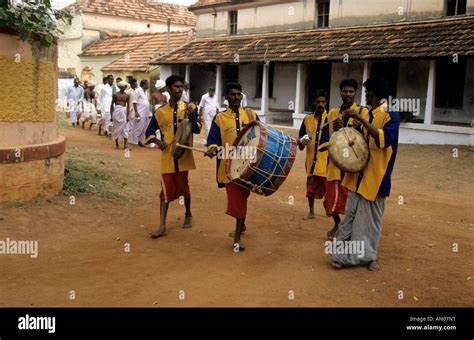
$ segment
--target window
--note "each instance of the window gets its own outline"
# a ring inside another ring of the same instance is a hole
[[[398,79],[399,69],[399,65],[398,61],[387,61],[385,62],[374,62],[371,66],[370,77],[374,77],[382,79],[386,85],[387,95],[387,100],[389,99],[388,97],[396,98],[397,94]]]
[[[256,91],[256,98],[261,98],[262,96],[263,74],[263,64],[258,64],[257,67]],[[273,93],[274,71],[274,63],[271,63],[269,68],[268,83],[268,97],[271,98],[273,97]]]
[[[230,35],[234,35],[237,34],[237,12],[235,11],[233,12],[229,12],[229,33]]]
[[[459,59],[457,63],[453,63],[451,58],[448,60],[438,60],[436,64],[436,78],[435,107],[442,108],[463,108],[463,102],[466,70],[466,59]]]
[[[224,65],[223,70],[222,77],[224,86],[229,82],[239,82],[239,65]]]
[[[306,96],[305,109],[306,112],[312,112],[314,109],[312,101],[312,96],[315,91],[320,89],[325,90],[328,94],[328,101],[327,108],[331,107],[329,101],[330,95],[331,83],[332,65],[329,63],[320,63],[318,64],[309,64],[307,71]]]
[[[318,0],[317,3],[317,27],[328,27],[329,25],[329,7],[330,3],[329,0]]]
[[[465,0],[447,0],[446,4],[447,6],[447,16],[453,16],[466,14],[467,1]]]

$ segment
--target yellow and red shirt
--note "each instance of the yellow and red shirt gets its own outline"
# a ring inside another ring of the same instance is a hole
[[[333,121],[339,116],[342,107],[338,107],[330,110],[327,117],[327,121],[331,123],[325,126],[322,139],[320,142],[320,150],[325,150],[329,143],[330,138],[334,132]],[[343,174],[339,168],[332,162],[330,158],[328,159],[327,174],[327,181],[342,180]],[[369,112],[367,108],[358,106],[356,103],[353,103],[350,109],[358,112],[364,119],[369,120]],[[353,125],[353,119],[345,116],[342,122],[344,127]]]
[[[167,148],[162,150],[161,161],[161,174],[182,172],[196,169],[193,154],[191,150],[186,150],[183,155],[179,160],[174,159],[172,152],[172,145],[178,125],[185,117],[186,104],[180,100],[173,108],[169,103],[157,109],[153,115],[146,132],[145,143],[150,143],[151,139],[156,137],[156,131],[159,130],[161,135],[161,140],[167,144]],[[192,146],[193,140],[193,134],[191,134],[189,141],[189,145]],[[197,118],[197,108],[194,112],[195,117]]]
[[[251,114],[251,118],[249,116],[244,108],[240,107],[236,113],[230,107],[225,111],[220,112],[214,117],[207,140],[207,145],[209,149],[212,147],[225,147],[230,148],[240,132],[251,120],[260,120],[255,111],[250,110]],[[231,182],[230,180],[226,175],[226,153],[222,152],[222,159],[217,158],[217,182],[221,188],[223,184]]]
[[[391,187],[391,175],[394,166],[398,145],[398,137],[400,121],[398,112],[394,112],[386,111],[386,104],[383,104],[369,112],[369,122],[378,130],[379,138],[378,144],[375,140],[365,128],[362,130],[365,137],[368,141],[369,153],[369,159],[365,168],[360,173],[346,173],[343,180],[342,185],[351,191],[359,194],[367,200],[374,201],[378,196],[383,197],[389,196]]]
[[[319,148],[323,131],[322,127],[325,123],[327,119],[327,113],[325,110],[322,115],[317,117],[313,113],[306,116],[303,121],[299,131],[299,138],[301,138],[307,134],[312,138],[306,147],[306,168],[307,176],[316,175],[322,177],[326,177],[326,171],[328,159],[328,150],[320,151]]]

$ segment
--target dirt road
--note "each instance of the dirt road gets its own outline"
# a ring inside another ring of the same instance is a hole
[[[38,240],[39,255],[36,259],[25,255],[0,255],[0,306],[444,306],[472,306],[474,277],[473,247],[474,213],[474,150],[467,147],[458,147],[458,157],[453,157],[453,147],[401,145],[393,177],[392,194],[386,203],[383,232],[379,248],[380,272],[370,272],[364,267],[335,271],[330,265],[330,257],[324,253],[325,236],[332,223],[324,214],[321,201],[316,204],[317,219],[302,221],[307,208],[305,190],[304,153],[300,153],[289,177],[277,193],[269,197],[251,196],[249,203],[248,230],[243,239],[246,251],[234,254],[229,233],[234,227],[234,220],[225,214],[226,193],[215,185],[215,162],[195,154],[198,169],[190,173],[194,226],[191,230],[181,229],[185,207],[173,202],[168,215],[169,236],[155,240],[148,239],[148,233],[157,226],[159,218],[159,176],[160,152],[155,149],[134,148],[128,159],[122,150],[114,149],[111,141],[92,132],[67,127],[60,132],[67,137],[68,157],[75,157],[99,167],[120,172],[127,180],[117,179],[117,187],[123,186],[126,199],[85,194],[75,196],[75,205],[71,205],[70,197],[61,194],[48,200],[39,199],[21,204],[3,204],[0,211],[0,240]]]

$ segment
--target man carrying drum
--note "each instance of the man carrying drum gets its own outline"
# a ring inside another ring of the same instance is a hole
[[[225,97],[229,104],[228,108],[225,111],[217,113],[213,120],[207,139],[208,152],[204,155],[211,157],[216,156],[219,149],[228,149],[234,142],[242,129],[253,120],[260,120],[255,112],[241,107],[242,93],[242,88],[240,84],[236,83],[228,83],[225,87]],[[227,155],[220,151],[217,160],[217,177],[218,187],[225,187],[228,201],[226,214],[236,218],[236,228],[234,234],[234,252],[245,250],[241,242],[241,235],[246,229],[245,223],[247,208],[247,200],[251,191],[234,183],[226,176],[226,163]]]
[[[342,113],[347,110],[353,110],[357,112],[366,119],[368,119],[368,111],[365,107],[360,107],[354,102],[358,87],[357,81],[353,79],[343,79],[340,84],[340,95],[343,102],[341,106],[331,109],[327,118],[328,123],[324,128],[322,140],[321,139],[320,152],[326,149],[330,138],[334,132],[339,130],[341,127],[352,126],[361,127],[359,122],[354,120],[346,115],[342,120],[341,117]],[[337,230],[340,220],[339,214],[344,214],[345,210],[347,197],[348,193],[346,188],[341,185],[344,174],[330,159],[327,167],[326,190],[324,204],[327,217],[332,216],[335,223],[333,227],[327,234],[328,239],[332,240]]]
[[[161,181],[162,189],[160,195],[160,227],[149,235],[153,238],[157,238],[166,235],[166,217],[170,202],[171,202],[183,195],[186,210],[183,228],[192,228],[191,202],[191,197],[188,182],[188,171],[196,169],[192,152],[188,149],[179,160],[172,156],[172,146],[179,123],[186,117],[191,121],[193,134],[199,134],[201,129],[200,123],[198,123],[197,108],[193,109],[182,101],[181,98],[184,86],[184,77],[177,75],[171,75],[166,80],[166,85],[169,90],[171,97],[169,102],[165,105],[156,110],[147,128],[146,135],[145,144],[154,143],[162,150],[161,163]],[[160,129],[161,139],[157,139],[155,133]]]
[[[300,128],[298,145],[301,151],[306,147],[306,161],[307,183],[307,192],[306,196],[308,199],[309,211],[304,217],[305,220],[314,219],[315,215],[314,210],[314,200],[323,198],[325,194],[326,180],[326,171],[328,159],[328,151],[318,151],[323,131],[323,125],[325,124],[327,116],[326,108],[328,96],[326,91],[322,90],[318,90],[313,93],[312,102],[315,110],[313,114],[308,114],[304,119]]]
[[[400,122],[398,113],[387,111],[386,104],[382,104],[381,100],[386,97],[385,84],[382,80],[375,78],[370,78],[363,84],[366,89],[366,102],[371,108],[368,119],[355,110],[346,110],[343,115],[358,121],[362,126],[363,133],[368,143],[369,153],[369,161],[363,170],[358,173],[345,173],[342,185],[349,190],[344,219],[340,224],[335,236],[337,241],[356,241],[361,242],[364,254],[332,253],[333,260],[332,265],[337,269],[348,266],[368,264],[369,270],[379,270],[379,265],[377,259],[377,247],[381,235],[385,198],[390,195],[391,181],[391,175],[394,165],[397,152],[399,127]]]

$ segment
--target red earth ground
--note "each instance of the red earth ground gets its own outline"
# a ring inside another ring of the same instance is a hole
[[[300,152],[289,176],[278,192],[268,198],[251,194],[248,207],[247,232],[243,238],[246,251],[234,254],[229,233],[234,227],[234,220],[225,214],[226,196],[223,190],[217,188],[215,181],[215,162],[195,153],[197,169],[190,174],[194,225],[192,229],[182,229],[184,207],[175,202],[171,205],[168,217],[168,236],[153,241],[147,235],[159,222],[160,152],[156,149],[133,148],[130,158],[125,158],[123,150],[116,150],[109,139],[79,128],[62,128],[61,133],[67,137],[67,157],[74,157],[104,170],[111,169],[126,176],[125,198],[102,197],[94,194],[79,194],[75,196],[76,204],[71,206],[69,197],[60,194],[50,199],[38,199],[20,204],[11,203],[0,205],[0,240],[39,240],[39,256],[35,260],[26,255],[0,255],[0,306],[324,306],[473,306],[474,155],[474,148],[458,147],[457,157],[453,157],[453,146],[400,145],[392,183],[392,194],[387,200],[379,252],[381,272],[369,272],[365,266],[335,271],[330,264],[330,257],[324,253],[325,236],[332,223],[324,214],[321,200],[316,203],[316,219],[307,221],[302,219],[307,210],[305,191],[304,153]],[[196,138],[198,145],[203,136]],[[404,203],[398,204],[401,195]]]

